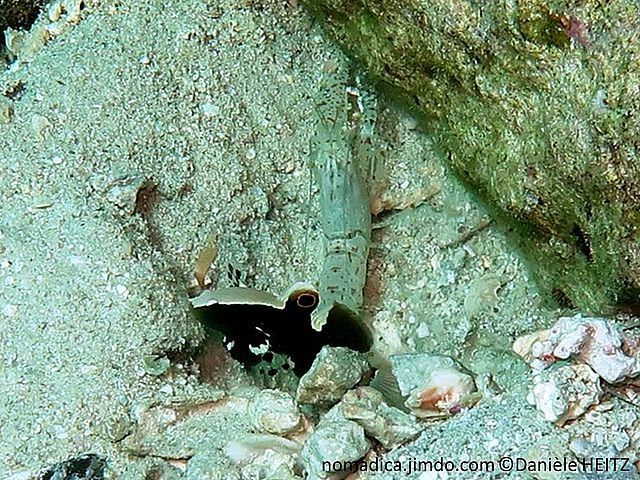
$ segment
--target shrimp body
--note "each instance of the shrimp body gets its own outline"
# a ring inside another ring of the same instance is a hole
[[[341,115],[339,111],[335,118],[321,119],[315,138],[311,158],[311,166],[319,191],[320,222],[323,238],[324,251],[321,275],[319,280],[320,304],[312,317],[314,328],[319,329],[324,325],[327,316],[335,305],[339,305],[348,308],[352,314],[358,315],[363,305],[363,290],[366,278],[367,264],[371,234],[371,217],[368,195],[356,148],[351,148],[359,139],[357,127],[347,128],[347,114]]]

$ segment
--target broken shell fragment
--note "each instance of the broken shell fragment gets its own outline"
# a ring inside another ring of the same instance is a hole
[[[471,374],[450,357],[440,355],[418,354],[403,354],[390,357],[393,372],[397,379],[402,395],[408,395],[405,405],[410,408],[412,413],[419,418],[440,418],[450,416],[474,405],[479,399],[474,379]]]
[[[168,371],[171,365],[169,358],[165,355],[160,356],[154,355],[145,355],[143,358],[143,363],[145,372],[151,375],[158,376],[162,375]]]
[[[257,458],[269,451],[288,456],[293,456],[298,454],[301,448],[300,444],[294,441],[274,435],[251,435],[229,442],[224,450],[226,455],[239,466],[243,466],[253,462]]]
[[[295,474],[297,462],[297,455],[293,454],[287,454],[273,450],[267,449],[263,454],[255,458],[249,463],[241,467],[241,475],[242,479],[288,480],[297,480],[301,478]]]
[[[130,173],[118,177],[111,180],[105,188],[105,193],[107,201],[118,208],[122,215],[130,215],[134,214],[136,207],[136,201],[138,193],[143,186],[145,182],[144,178],[134,173]]]
[[[193,308],[198,309],[218,305],[256,305],[267,306],[281,310],[285,308],[285,303],[271,293],[250,288],[238,287],[230,287],[214,290],[204,290],[201,294],[194,298],[190,299]]]
[[[516,339],[513,344],[512,349],[518,356],[522,358],[528,363],[530,363],[534,357],[532,351],[534,344],[546,341],[548,338],[550,330],[546,329],[533,333],[521,336]]]
[[[229,287],[212,290],[206,290],[190,300],[192,307],[198,309],[216,305],[257,305],[269,307],[280,310],[284,310],[288,301],[292,301],[298,305],[305,308],[314,308],[317,304],[319,295],[316,289],[312,285],[302,282],[297,282],[286,290],[282,296],[278,297],[269,292],[245,287]]]
[[[198,289],[204,289],[207,283],[212,282],[207,277],[207,273],[218,255],[218,249],[215,235],[212,233],[207,236],[205,244],[199,251],[195,264],[194,273],[194,277],[197,283]]]
[[[439,368],[433,370],[428,380],[424,385],[413,390],[407,399],[406,404],[418,418],[436,418],[449,416],[460,412],[463,408],[467,408],[476,403],[477,397],[470,395],[476,391],[476,387],[472,377],[454,368]]]

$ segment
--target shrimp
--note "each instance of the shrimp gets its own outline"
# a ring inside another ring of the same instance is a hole
[[[363,174],[368,151],[365,147],[370,136],[372,122],[367,123],[359,92],[354,89],[346,89],[346,95],[338,95],[318,105],[319,117],[318,128],[313,141],[310,163],[319,191],[320,221],[323,238],[324,258],[318,287],[321,299],[318,307],[312,316],[313,329],[321,330],[331,310],[337,306],[347,309],[351,316],[359,317],[363,302],[363,290],[366,279],[369,250],[371,239],[371,217],[368,194]]]

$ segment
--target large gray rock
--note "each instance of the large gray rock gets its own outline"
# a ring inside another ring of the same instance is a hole
[[[638,149],[640,106],[636,89],[640,79],[640,7],[635,0],[560,2],[534,0],[525,2],[427,1],[303,0],[310,10],[320,18],[326,30],[380,82],[390,87],[421,114],[452,169],[512,227],[541,284],[561,303],[596,312],[612,304],[637,308],[640,289],[640,244],[637,240],[640,200]]]

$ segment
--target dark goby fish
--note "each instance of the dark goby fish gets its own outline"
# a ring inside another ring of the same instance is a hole
[[[295,284],[281,299],[269,293],[248,288],[236,287],[205,291],[191,300],[196,315],[205,327],[209,336],[223,340],[233,358],[249,367],[258,364],[267,352],[279,353],[290,358],[294,365],[294,371],[299,377],[308,371],[318,352],[324,345],[345,347],[362,352],[370,351],[373,336],[367,326],[348,309],[338,306],[330,311],[321,331],[314,330],[311,323],[311,316],[319,302],[318,291],[304,284]]]

